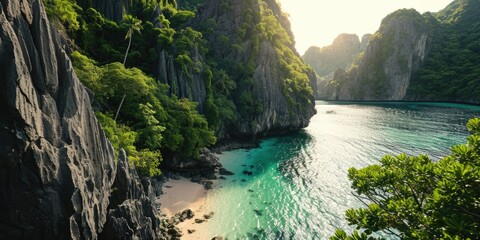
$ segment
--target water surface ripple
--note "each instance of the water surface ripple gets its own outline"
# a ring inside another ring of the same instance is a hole
[[[427,154],[435,160],[449,153],[450,146],[463,143],[468,134],[465,125],[468,119],[479,115],[480,107],[454,104],[428,103],[395,103],[349,104],[318,102],[316,107],[318,114],[312,118],[310,126],[304,130],[292,135],[267,139],[261,142],[261,148],[226,152],[221,155],[221,163],[236,174],[218,182],[220,186],[212,191],[208,200],[208,206],[216,212],[215,217],[207,224],[214,235],[226,236],[230,239],[328,239],[338,227],[351,230],[344,218],[344,213],[348,208],[362,206],[351,194],[350,182],[347,177],[347,170],[351,167],[362,167],[375,163],[386,154],[394,154],[405,153],[410,155]]]

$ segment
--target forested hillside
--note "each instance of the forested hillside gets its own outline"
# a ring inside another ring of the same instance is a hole
[[[421,69],[413,74],[411,83],[406,98],[409,99],[444,100],[470,102],[480,102],[480,96],[480,52],[480,1],[472,1],[462,0],[460,1],[455,1],[446,8],[438,13],[433,14],[437,21],[431,21],[430,26],[430,45],[429,54],[424,64]]]
[[[295,50],[288,20],[281,11],[276,1],[253,0],[249,1],[187,1],[163,0],[103,1],[44,0],[48,16],[54,24],[64,35],[72,51],[70,55],[77,75],[90,90],[97,116],[117,152],[122,148],[126,150],[129,158],[144,176],[160,174],[158,167],[161,159],[167,167],[171,159],[198,159],[203,148],[211,146],[219,140],[234,138],[250,139],[272,133],[292,130],[307,126],[310,118],[314,113],[314,107],[312,84],[315,84],[313,71],[302,62]],[[237,13],[242,18],[234,18]]]
[[[322,98],[327,99],[352,100],[405,100],[465,102],[476,103],[480,102],[480,63],[478,57],[480,50],[479,30],[480,24],[480,2],[472,0],[456,0],[440,12],[420,14],[412,9],[399,10],[389,15],[383,20],[380,28],[372,37],[365,53],[358,63],[347,72],[337,74],[329,83]]]

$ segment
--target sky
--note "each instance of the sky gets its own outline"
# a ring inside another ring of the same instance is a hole
[[[433,12],[437,12],[447,6],[453,0],[279,0],[282,6],[283,10],[289,14],[293,32],[295,36],[297,50],[301,56],[311,46],[323,46],[330,45],[336,37],[341,33],[355,33],[360,37],[366,33],[373,33],[379,28],[381,21],[384,17],[398,9],[405,8],[413,8],[422,13],[428,11]]]

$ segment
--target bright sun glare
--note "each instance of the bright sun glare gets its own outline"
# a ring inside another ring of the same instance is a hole
[[[427,11],[436,12],[447,6],[453,0],[365,0],[361,1],[357,0],[279,0],[285,12],[289,13],[292,26],[292,30],[295,36],[297,51],[302,55],[311,46],[323,46],[330,45],[336,36],[342,33],[355,33],[360,37],[366,33],[374,33],[380,25],[382,19],[390,13],[398,9],[405,8],[413,8],[422,13]]]

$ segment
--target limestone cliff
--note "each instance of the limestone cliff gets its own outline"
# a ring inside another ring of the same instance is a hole
[[[250,137],[266,135],[270,133],[286,131],[302,128],[308,125],[310,119],[314,112],[313,88],[316,86],[315,73],[302,62],[294,48],[294,41],[287,18],[278,5],[276,1],[250,0],[240,0],[218,1],[209,0],[200,5],[193,26],[202,30],[208,42],[209,49],[208,57],[217,63],[219,67],[225,70],[237,84],[232,99],[236,106],[236,121],[225,128],[227,135],[238,137]]]
[[[352,34],[347,34],[343,33],[336,38],[331,45],[320,48],[315,46],[309,48],[302,57],[306,63],[310,65],[315,71],[317,75],[317,89],[315,92],[316,98],[321,98],[328,94],[329,87],[329,82],[333,79],[335,71],[345,71],[349,69],[367,48],[367,45],[372,35],[370,34],[365,34],[360,42],[358,35]]]
[[[337,72],[336,76],[324,86],[321,98],[335,100],[400,100],[461,102],[476,103],[480,102],[480,61],[478,57],[480,53],[480,34],[478,30],[480,25],[480,2],[475,0],[455,0],[439,13],[425,13],[421,15],[413,9],[409,10],[404,9],[392,13],[383,20],[380,28],[372,37],[364,54],[358,63],[349,72]]]
[[[113,190],[112,186],[122,191],[130,191],[131,187],[120,187],[118,182],[122,178],[116,178],[117,171],[115,167],[113,150],[96,119],[91,107],[90,95],[80,83],[73,71],[71,63],[65,51],[66,44],[50,25],[40,0],[20,0],[16,1],[0,0],[0,112],[0,196],[0,239],[98,239],[105,228],[118,230],[108,232],[112,238],[132,238],[136,237],[161,238],[155,206],[147,199],[149,194],[143,190],[137,190],[127,199],[119,197],[113,202],[110,195]],[[127,236],[120,229],[134,229]],[[124,208],[132,209],[129,213]]]
[[[389,15],[383,20],[380,28],[371,38],[365,52],[357,65],[353,66],[343,79],[336,76],[326,96],[321,96],[328,99],[345,100],[401,100],[405,97],[413,72],[420,68],[428,52],[427,40],[428,38],[428,30],[426,21],[419,13],[412,9],[403,9]]]

